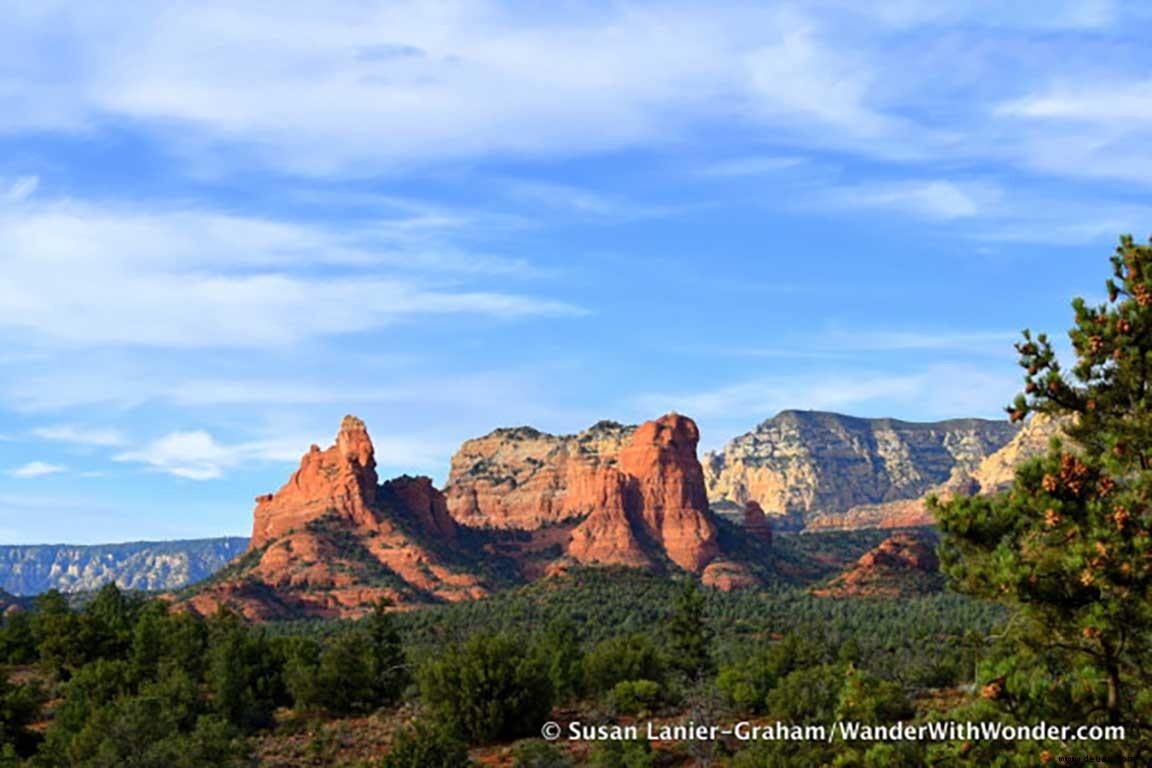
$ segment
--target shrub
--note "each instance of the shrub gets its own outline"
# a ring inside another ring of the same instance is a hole
[[[590,751],[588,755],[588,765],[592,768],[652,768],[655,764],[656,756],[652,750],[651,745],[644,739],[634,741],[610,741],[598,742]]]
[[[421,695],[446,728],[473,743],[487,743],[535,734],[550,712],[552,701],[551,684],[547,673],[539,659],[528,655],[523,644],[507,635],[476,634],[460,646],[449,647],[440,658],[432,659],[421,668],[418,679]]]
[[[573,758],[554,745],[537,739],[520,742],[513,748],[513,768],[573,768],[574,764]]]
[[[662,655],[646,635],[627,635],[604,641],[595,646],[586,658],[584,662],[586,686],[589,691],[599,693],[611,691],[617,683],[630,680],[648,680],[664,683],[666,676],[666,664]]]
[[[615,711],[622,714],[635,715],[642,715],[650,713],[658,706],[663,698],[663,690],[659,683],[649,680],[635,680],[618,682],[610,694],[610,703]]]
[[[379,768],[468,768],[473,765],[463,744],[441,729],[415,724],[398,733],[393,741],[389,752],[379,764]]]

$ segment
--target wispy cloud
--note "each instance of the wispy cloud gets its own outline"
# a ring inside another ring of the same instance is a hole
[[[240,347],[289,344],[303,339],[373,330],[410,316],[463,314],[508,317],[579,314],[581,309],[562,301],[495,290],[473,290],[444,286],[444,278],[474,276],[475,263],[460,271],[457,258],[446,259],[437,249],[423,258],[404,259],[392,252],[379,231],[337,234],[322,227],[194,210],[167,212],[125,212],[72,203],[44,203],[0,212],[0,238],[6,245],[6,268],[0,279],[0,330],[49,341],[74,344],[185,347]],[[377,245],[355,241],[357,236],[374,239]],[[329,267],[317,274],[318,263]],[[387,222],[375,226],[387,231]]]
[[[801,166],[806,162],[805,158],[796,156],[752,155],[715,162],[703,168],[703,174],[708,176],[723,177],[748,177],[774,174]]]
[[[113,457],[115,461],[141,463],[157,471],[192,480],[207,480],[221,477],[226,470],[248,461],[268,461],[287,462],[299,458],[300,451],[299,444],[292,446],[285,443],[265,442],[253,442],[230,445],[219,444],[206,430],[172,432],[149,443],[136,450],[121,453]]]
[[[209,432],[202,430],[170,432],[134,450],[114,455],[114,461],[144,465],[151,470],[187,479],[201,481],[221,478],[230,470],[261,463],[292,464],[299,462],[312,440],[299,434],[281,436],[271,439],[233,443],[220,442]],[[407,468],[431,466],[442,460],[451,449],[442,442],[419,436],[386,435],[374,437],[375,456],[379,465]]]
[[[651,412],[661,412],[672,409],[708,420],[751,424],[785,409],[831,410],[874,415],[889,415],[914,411],[927,418],[951,418],[959,414],[997,415],[995,404],[1008,402],[1019,386],[1011,374],[990,373],[985,368],[954,364],[938,364],[905,373],[888,373],[868,368],[842,369],[836,373],[806,373],[789,376],[775,376],[743,381],[703,391],[677,394],[653,394],[640,398],[639,403]]]
[[[23,176],[10,183],[7,189],[0,194],[0,201],[11,204],[21,202],[32,196],[38,188],[39,182],[39,178],[35,176]]]
[[[842,330],[835,328],[826,328],[816,334],[797,336],[781,336],[776,345],[734,347],[722,345],[711,346],[708,351],[715,355],[741,357],[843,359],[873,356],[877,353],[918,351],[985,356],[998,356],[1011,355],[1012,343],[1019,338],[1019,332],[997,331],[980,332],[958,331],[953,332],[909,330]]]
[[[191,162],[219,166],[226,173],[255,164],[318,177],[360,176],[475,158],[572,156],[711,140],[719,125],[764,135],[778,145],[916,163],[992,161],[1075,174],[1133,176],[1119,164],[1087,165],[1074,156],[1061,163],[1055,146],[1034,157],[1030,145],[1063,142],[1086,115],[1142,114],[1148,92],[1140,80],[1114,86],[1119,48],[1102,33],[1146,20],[1140,7],[1101,0],[1031,4],[894,2],[866,11],[848,2],[685,5],[608,4],[573,12],[523,14],[513,5],[492,0],[436,3],[402,0],[390,3],[363,3],[335,14],[300,6],[282,8],[274,18],[254,7],[178,2],[147,7],[121,2],[102,3],[99,13],[77,7],[68,12],[70,36],[59,38],[56,14],[12,11],[0,39],[12,69],[0,131],[95,131],[119,121],[149,133]],[[1118,127],[1100,156],[1141,152],[1143,128]],[[26,62],[49,42],[64,49],[51,66],[33,67]],[[1020,131],[1021,120],[1044,121],[1039,130]],[[1083,46],[1051,33],[1081,34]],[[1046,85],[1056,75],[1068,85]]]
[[[57,425],[37,428],[32,430],[32,434],[44,440],[68,443],[83,446],[106,447],[113,447],[122,445],[127,442],[127,438],[120,430],[103,428],[87,428],[70,425]]]
[[[28,479],[41,477],[59,473],[65,471],[66,467],[41,461],[33,461],[11,469],[6,473],[14,478]]]
[[[34,70],[14,84],[0,128],[83,128],[112,117],[158,128],[176,126],[187,156],[210,154],[221,146],[244,150],[251,161],[315,175],[351,174],[449,159],[510,154],[526,156],[579,154],[675,142],[708,122],[733,118],[796,129],[813,121],[836,139],[884,139],[903,122],[875,106],[875,86],[882,83],[869,53],[843,41],[830,42],[807,16],[773,7],[610,6],[583,14],[521,14],[503,2],[481,0],[431,5],[414,1],[364,5],[337,15],[299,7],[285,8],[273,18],[255,9],[179,3],[148,9],[113,3],[98,15],[77,11],[71,15],[73,52],[62,61],[85,61],[85,69],[67,71],[68,88],[51,88],[52,78]],[[50,18],[29,14],[10,25],[26,41],[51,37]],[[135,24],[114,23],[130,14]]]
[[[851,136],[866,138],[888,135],[898,128],[896,119],[877,110],[869,96],[874,71],[868,62],[862,61],[847,50],[838,50],[823,44],[816,32],[803,18],[782,13],[780,24],[790,31],[777,41],[759,47],[747,54],[746,61],[753,90],[752,109],[764,119],[794,122],[799,118],[806,118],[842,131]]]
[[[1147,145],[1152,132],[1152,79],[1103,78],[1098,74],[1086,73],[1078,77],[1039,85],[1026,95],[999,103],[996,115],[1012,124],[1022,140],[1018,141],[1020,160],[1033,169],[1075,176],[1124,179],[1146,182],[1152,172],[1152,152]]]
[[[946,220],[972,218],[987,210],[988,202],[997,198],[997,192],[991,188],[976,189],[943,179],[934,180],[901,182],[881,182],[840,187],[827,192],[825,199],[835,205],[865,209],[889,209],[907,212],[924,218]]]

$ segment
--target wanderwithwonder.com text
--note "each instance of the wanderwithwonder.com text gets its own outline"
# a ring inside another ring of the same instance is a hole
[[[575,721],[564,725],[554,722],[545,723],[540,732],[547,740],[590,741],[609,741],[645,739],[651,741],[712,741],[724,738],[734,738],[741,741],[860,741],[873,742],[906,741],[938,742],[949,741],[1121,741],[1127,736],[1123,725],[1064,725],[1042,722],[1031,725],[1014,725],[995,722],[945,721],[916,724],[869,724],[851,721],[837,721],[831,724],[796,724],[779,721],[765,723],[741,722],[728,725],[643,723],[628,725],[589,724]]]

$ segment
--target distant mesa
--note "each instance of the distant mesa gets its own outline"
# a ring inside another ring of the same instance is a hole
[[[1041,423],[1020,428],[1006,420],[962,419],[922,423],[888,419],[868,419],[815,411],[784,411],[745,434],[732,439],[722,450],[706,454],[702,460],[709,499],[714,506],[757,502],[780,530],[913,526],[934,524],[922,501],[930,493],[944,494],[986,492],[1009,481],[1018,462],[1046,446],[1051,427]],[[1035,433],[1047,430],[1045,437],[1036,438]]]
[[[1012,438],[999,449],[985,456],[977,462],[967,461],[954,466],[947,479],[924,490],[918,497],[856,505],[840,512],[828,512],[809,520],[806,530],[881,528],[899,528],[935,525],[935,520],[927,510],[927,498],[934,495],[942,499],[995,493],[1011,486],[1017,466],[1047,451],[1051,440],[1062,432],[1064,423],[1038,414],[1016,429]]]
[[[125,589],[155,591],[178,589],[208,577],[247,549],[248,538],[223,537],[211,539],[164,541],[142,541],[114,544],[79,545],[55,544],[29,545],[0,545],[0,589],[19,596],[35,595],[54,589],[64,592],[94,591],[110,581]]]

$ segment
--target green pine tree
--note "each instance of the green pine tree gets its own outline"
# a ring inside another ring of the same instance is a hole
[[[671,649],[671,660],[674,667],[685,674],[692,681],[699,681],[715,673],[715,664],[712,654],[714,631],[707,622],[705,596],[694,579],[686,578],[675,600],[673,611],[667,626]]]
[[[1062,367],[1047,335],[1026,332],[1017,347],[1026,374],[1024,391],[1008,410],[1016,422],[1036,413],[1061,420],[1066,436],[1046,455],[1019,468],[1012,489],[995,497],[960,498],[933,506],[943,534],[941,559],[956,585],[964,591],[1011,605],[1016,612],[988,675],[996,678],[984,694],[1018,717],[1063,722],[1109,722],[1130,726],[1129,745],[1138,733],[1147,736],[1152,707],[1148,660],[1152,615],[1152,347],[1152,247],[1137,245],[1126,236],[1112,259],[1113,276],[1106,284],[1109,299],[1096,307],[1076,298],[1074,326],[1068,334],[1077,360],[1068,371]]]

